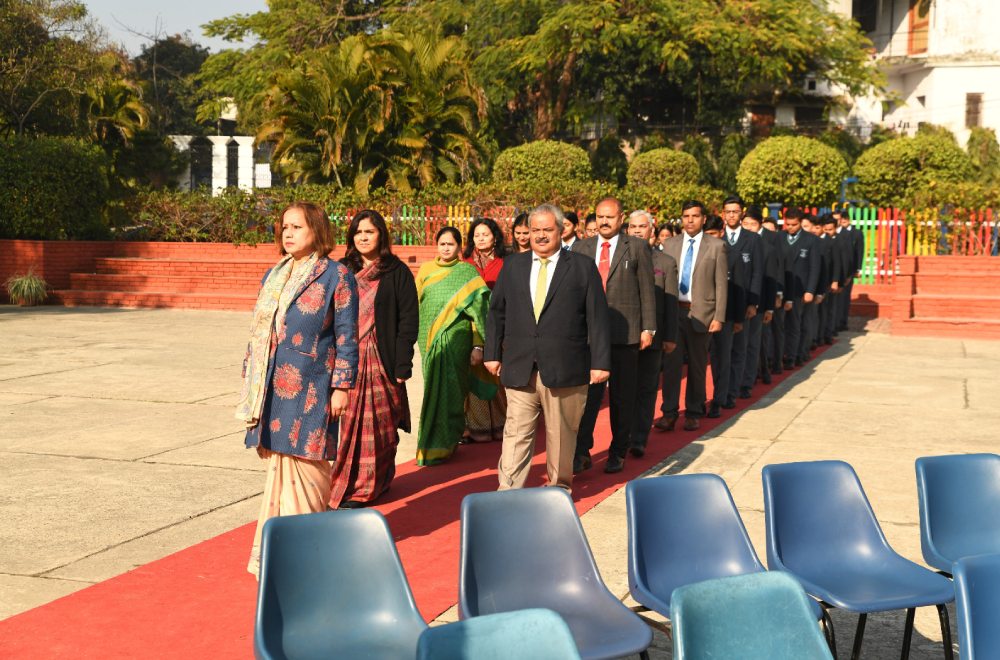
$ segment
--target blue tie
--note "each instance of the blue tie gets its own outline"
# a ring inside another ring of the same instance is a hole
[[[689,239],[689,246],[686,253],[679,286],[679,290],[681,294],[687,295],[690,289],[692,268],[694,257],[694,248],[695,238]]]

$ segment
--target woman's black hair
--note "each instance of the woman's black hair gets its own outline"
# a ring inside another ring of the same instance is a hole
[[[366,209],[354,215],[350,222],[347,232],[347,251],[342,261],[346,267],[354,273],[358,272],[364,267],[362,257],[354,244],[354,238],[358,230],[361,221],[368,220],[375,228],[378,234],[378,245],[379,249],[378,264],[373,279],[379,279],[400,260],[392,251],[391,236],[383,216],[374,210]]]
[[[477,227],[481,225],[486,225],[494,237],[494,256],[497,258],[503,258],[506,252],[503,233],[498,224],[492,218],[476,218],[470,224],[467,236],[466,246],[463,252],[463,258],[467,259],[471,257],[476,248],[473,239],[474,233]]]
[[[451,234],[455,240],[460,250],[463,243],[461,233],[458,229],[452,226],[444,226],[435,235],[435,245],[445,233]]]
[[[529,214],[526,212],[520,212],[515,218],[512,224],[512,230],[520,226],[529,226]]]

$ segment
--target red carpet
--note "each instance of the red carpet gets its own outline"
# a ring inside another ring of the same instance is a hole
[[[251,658],[257,581],[245,570],[255,525],[248,524],[106,581],[0,622],[0,656],[24,658]],[[444,465],[419,469],[412,461],[400,466],[385,503],[377,507],[388,520],[419,608],[429,621],[457,602],[457,587],[460,501],[467,493],[495,490],[500,443],[461,446],[452,460]],[[738,401],[737,410],[725,411],[722,419],[703,421],[699,432],[651,433],[645,458],[628,458],[624,472],[609,476],[601,470],[610,438],[606,408],[600,415],[595,436],[594,467],[575,479],[573,494],[579,513],[583,514],[635,477],[742,410],[783,380],[777,376],[771,386],[755,386],[753,399]],[[544,453],[537,452],[529,485],[541,485],[544,479]]]

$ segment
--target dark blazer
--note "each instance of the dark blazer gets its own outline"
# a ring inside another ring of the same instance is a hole
[[[862,270],[864,264],[865,254],[865,239],[863,231],[856,227],[852,226],[846,230],[850,236],[852,245],[854,250],[853,267],[852,275]]]
[[[741,229],[735,245],[729,245],[728,235],[724,234],[724,242],[727,250],[728,284],[727,320],[739,323],[745,321],[746,308],[751,305],[759,307],[763,276],[763,264],[762,249],[759,237],[746,230]]]
[[[796,301],[801,299],[805,293],[816,294],[820,276],[820,261],[819,256],[815,251],[819,239],[803,229],[800,229],[796,243],[790,246],[787,241],[788,234],[783,232],[780,238],[788,248],[788,265],[789,277],[786,283],[785,294],[786,300]]]
[[[778,294],[783,292],[785,279],[785,252],[777,242],[778,234],[764,228],[759,235],[761,239],[762,251],[765,266],[762,287],[761,302],[759,306],[759,311],[775,310],[775,302]]]
[[[836,269],[836,279],[841,286],[846,285],[850,278],[854,276],[854,252],[850,233],[836,234],[833,238],[833,251],[835,255]]]
[[[817,294],[826,295],[830,289],[830,285],[834,278],[834,273],[835,267],[832,241],[824,236],[818,236],[815,249],[816,254],[819,258],[820,264],[820,273],[816,291]]]
[[[647,242],[621,234],[612,257],[607,283],[606,295],[610,316],[611,343],[619,345],[638,344],[642,330],[656,330],[656,294],[653,278],[652,258]],[[574,242],[572,250],[595,261],[599,242],[604,240],[600,235]]]
[[[763,281],[765,274],[765,265],[763,240],[757,234],[741,229],[735,248],[740,254],[742,261],[749,266],[749,276],[746,289],[746,304],[760,307],[763,288]]]
[[[493,291],[487,320],[484,360],[502,362],[501,383],[506,387],[526,387],[536,367],[543,384],[549,388],[582,386],[590,383],[590,370],[611,370],[609,319],[607,303],[596,264],[582,255],[563,250],[559,256],[539,319],[535,320],[529,281],[533,256],[532,251],[508,256]]]
[[[394,380],[398,378],[407,379],[412,376],[412,365],[415,343],[417,339],[419,320],[417,293],[413,274],[407,266],[400,261],[396,261],[381,277],[375,299],[375,324],[378,349],[382,363],[390,379]]]
[[[650,248],[652,260],[654,277],[654,285],[657,291],[657,333],[652,346],[656,347],[661,346],[663,341],[676,343],[678,339],[678,273],[676,261],[669,255],[659,250]]]

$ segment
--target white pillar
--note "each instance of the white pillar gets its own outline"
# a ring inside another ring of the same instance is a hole
[[[228,152],[227,147],[229,142],[232,138],[228,136],[207,136],[212,144],[212,196],[218,196],[227,185],[227,174]]]
[[[250,136],[234,136],[233,138],[238,144],[238,169],[237,173],[238,185],[241,190],[248,191],[252,190],[254,183],[254,173],[253,148],[254,138]]]
[[[186,164],[184,169],[178,176],[176,180],[179,190],[189,193],[191,186],[191,173],[190,158],[185,159]],[[190,143],[194,137],[189,135],[172,135],[168,137],[172,142],[174,147],[177,152],[182,154],[189,153],[190,149]]]

